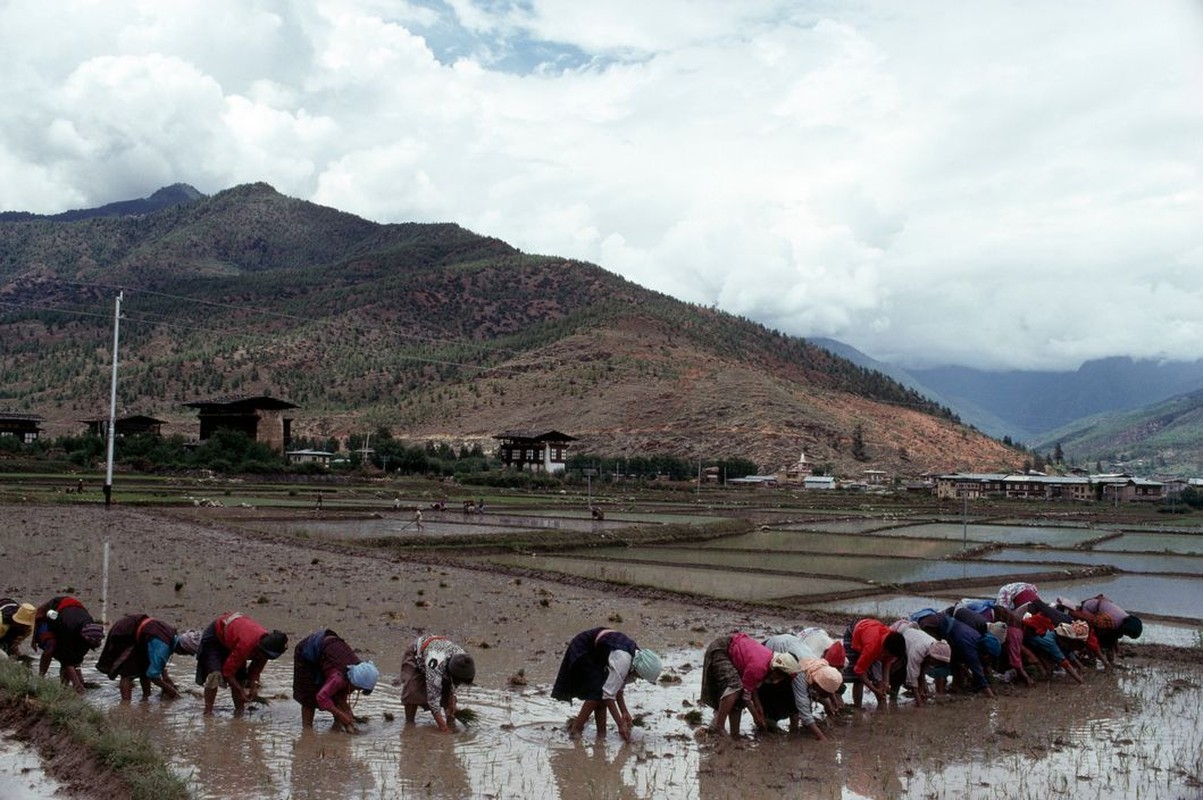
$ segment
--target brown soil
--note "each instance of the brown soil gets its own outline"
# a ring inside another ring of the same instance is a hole
[[[37,603],[63,591],[78,595],[97,618],[106,609],[109,621],[132,611],[147,612],[183,628],[203,627],[222,611],[241,609],[267,626],[286,630],[293,642],[318,627],[332,627],[366,657],[376,660],[385,684],[399,672],[402,648],[420,631],[443,633],[472,649],[478,663],[478,686],[503,690],[508,677],[522,669],[531,688],[552,683],[565,641],[582,628],[611,623],[658,651],[694,653],[697,657],[671,664],[686,683],[695,682],[705,642],[734,628],[763,633],[818,622],[835,631],[843,620],[806,618],[755,605],[693,599],[581,580],[551,582],[537,573],[508,574],[458,566],[445,555],[418,562],[414,556],[241,531],[206,521],[204,509],[168,513],[124,507],[8,506],[0,530],[0,560],[16,568],[5,572],[2,594]],[[1057,681],[1030,690],[1003,685],[997,703],[954,697],[926,711],[907,706],[835,720],[831,743],[789,742],[807,753],[804,759],[780,757],[782,747],[768,742],[761,757],[744,742],[701,742],[697,782],[703,797],[733,796],[744,791],[749,774],[757,776],[761,790],[832,781],[866,795],[889,796],[900,777],[964,756],[964,742],[983,740],[991,752],[1037,758],[1055,748],[1064,725],[1088,718],[1091,709],[1121,714],[1126,701],[1113,675],[1099,674],[1081,688]],[[1199,648],[1124,647],[1127,670],[1159,669],[1198,668]],[[668,715],[652,729],[658,741],[671,744],[690,734],[689,728]],[[20,709],[4,708],[0,726],[38,728]],[[111,545],[107,610],[101,599],[103,543]],[[178,658],[171,668],[181,686],[191,686],[192,660]],[[275,681],[286,684],[290,663],[270,664]],[[66,767],[94,782],[93,765]],[[864,780],[875,790],[854,785]],[[96,794],[104,800],[121,794]]]

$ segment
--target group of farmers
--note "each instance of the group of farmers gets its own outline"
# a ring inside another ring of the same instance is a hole
[[[860,707],[866,686],[882,705],[905,689],[919,706],[945,691],[979,692],[993,697],[992,683],[1020,681],[1033,686],[1035,673],[1048,677],[1060,670],[1080,684],[1084,665],[1112,666],[1120,637],[1139,638],[1142,622],[1102,594],[1079,603],[1058,597],[1047,603],[1031,583],[1011,583],[1000,588],[995,598],[965,599],[942,610],[924,608],[891,623],[869,618],[853,621],[838,640],[819,627],[758,639],[739,631],[713,640],[704,652],[700,701],[715,711],[708,730],[738,736],[743,709],[747,709],[758,729],[769,729],[788,718],[791,732],[803,729],[824,740],[813,706],[823,707],[829,720],[844,704],[844,687],[850,684],[852,704]],[[220,615],[203,630],[179,631],[169,623],[140,613],[121,617],[106,631],[75,596],[57,596],[39,606],[0,598],[0,656],[18,657],[25,638],[40,652],[39,673],[46,674],[52,660],[59,663],[61,680],[83,694],[82,662],[89,651],[100,648],[97,670],[120,683],[122,701],[130,702],[136,680],[146,700],[155,684],[169,700],[181,693],[167,669],[173,653],[196,656],[196,685],[203,687],[204,714],[211,715],[220,688],[229,688],[237,716],[259,698],[259,681],[266,664],[287,652],[288,636],[236,611]],[[622,739],[629,739],[634,722],[624,699],[624,686],[636,677],[655,683],[663,670],[660,657],[620,631],[599,627],[579,632],[568,644],[552,690],[553,699],[583,702],[567,726],[570,734],[579,736],[592,716],[599,737],[611,717]],[[317,709],[331,713],[335,730],[358,731],[349,700],[353,692],[371,693],[380,678],[375,663],[363,659],[333,630],[321,628],[302,638],[293,649],[293,697],[302,707],[302,726],[312,727]],[[414,723],[419,707],[430,711],[439,730],[454,730],[457,711],[456,687],[475,682],[475,662],[462,647],[443,636],[421,635],[404,648],[398,681],[407,722]]]
[[[823,707],[829,720],[844,704],[844,687],[850,684],[853,705],[861,706],[865,686],[885,705],[905,689],[921,707],[934,692],[979,692],[992,697],[991,681],[1035,683],[1035,672],[1050,679],[1059,670],[1080,684],[1084,665],[1113,666],[1120,637],[1140,638],[1142,621],[1101,594],[1079,603],[1061,597],[1046,603],[1031,583],[1013,583],[1000,587],[996,598],[965,599],[942,610],[925,608],[889,624],[867,617],[848,625],[840,640],[815,627],[758,639],[740,631],[714,639],[704,651],[700,701],[714,711],[708,731],[738,736],[743,709],[748,710],[757,729],[771,729],[787,718],[792,733],[804,728],[820,740],[827,738],[813,714],[815,705]],[[632,719],[623,697],[623,685],[636,676],[655,682],[660,672],[660,658],[618,631],[596,628],[580,633],[570,642],[552,692],[554,699],[584,701],[577,716],[569,721],[569,733],[579,735],[592,714],[598,735],[604,735],[608,711],[623,739],[629,739]]]
[[[203,630],[179,631],[171,624],[144,614],[129,614],[115,621],[107,631],[75,596],[57,596],[37,607],[8,598],[0,598],[0,657],[19,658],[21,643],[30,638],[35,651],[40,649],[39,674],[46,675],[53,660],[59,664],[60,679],[81,694],[86,690],[80,667],[89,651],[100,648],[96,669],[119,682],[122,701],[131,701],[135,680],[140,683],[143,700],[148,699],[155,684],[167,699],[179,698],[181,691],[169,673],[168,664],[173,654],[196,656],[196,685],[203,687],[204,713],[211,716],[220,688],[229,688],[237,717],[243,714],[248,704],[259,700],[260,678],[267,663],[286,653],[289,638],[283,631],[269,630],[248,615],[235,611],[220,615]],[[349,701],[352,692],[372,693],[380,674],[373,661],[363,659],[333,630],[321,628],[305,636],[293,649],[293,697],[302,707],[302,726],[312,727],[316,710],[328,711],[334,718],[333,728],[349,732],[358,732]],[[475,662],[462,647],[441,636],[423,636],[412,642],[403,652],[400,681],[407,722],[414,722],[419,708],[430,709],[439,728],[447,731],[455,726],[456,686],[474,682]]]
[[[739,734],[741,708],[747,708],[758,728],[767,728],[788,717],[792,731],[805,726],[819,739],[826,738],[814,719],[813,704],[820,704],[830,716],[843,705],[843,689],[850,684],[853,705],[861,706],[866,686],[883,705],[905,689],[920,707],[933,695],[953,691],[994,695],[991,683],[1021,681],[1031,686],[1037,673],[1050,679],[1058,670],[1082,684],[1084,665],[1113,666],[1120,637],[1140,638],[1142,622],[1101,593],[1080,603],[1059,597],[1047,603],[1031,583],[1013,583],[1001,586],[995,598],[964,599],[942,610],[927,607],[889,623],[868,617],[849,624],[838,641],[819,628],[807,628],[794,635],[776,635],[759,642],[741,632],[713,641],[705,652],[701,701],[715,710],[710,731]]]

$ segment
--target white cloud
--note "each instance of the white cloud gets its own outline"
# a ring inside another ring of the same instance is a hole
[[[793,0],[580,3],[573,0],[342,2],[289,6],[268,2],[78,3],[67,26],[47,4],[21,0],[0,6],[0,155],[2,208],[50,212],[147,194],[165,183],[188,180],[207,193],[254,180],[379,221],[454,221],[527,250],[590,260],[656,290],[763,321],[793,334],[838,337],[876,356],[907,362],[1062,368],[1107,355],[1197,357],[1203,308],[1195,276],[1203,265],[1201,166],[1203,162],[1203,51],[1197,40],[1203,9],[1185,0],[1139,8],[1114,0],[1086,3],[800,3]]]

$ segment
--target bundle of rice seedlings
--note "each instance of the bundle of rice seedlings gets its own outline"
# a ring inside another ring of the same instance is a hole
[[[457,708],[454,716],[456,721],[466,726],[475,725],[479,718],[479,714],[474,710],[470,708]]]

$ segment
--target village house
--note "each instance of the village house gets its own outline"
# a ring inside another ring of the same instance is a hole
[[[966,499],[1003,498],[1049,500],[1128,502],[1145,502],[1158,501],[1163,498],[1163,486],[1160,482],[1136,478],[1127,474],[1107,474],[1085,476],[1050,476],[1037,474],[967,473],[954,473],[936,476],[936,496],[941,499]]]
[[[1003,482],[1004,497],[1013,498],[1046,500],[1059,499],[1079,501],[1089,501],[1095,499],[1095,488],[1088,477],[1066,476],[1023,475],[1007,475]]]
[[[575,441],[575,437],[554,430],[544,432],[508,431],[495,436],[500,442],[497,455],[505,467],[526,471],[552,474],[561,473],[565,470],[569,443]]]
[[[115,429],[117,437],[140,435],[161,436],[161,428],[167,422],[145,415],[133,415],[115,419]],[[87,427],[87,434],[92,436],[105,437],[110,419],[106,418],[81,420]]]
[[[1137,478],[1125,473],[1092,476],[1091,480],[1100,487],[1098,499],[1113,503],[1128,502],[1145,502],[1160,501],[1163,497],[1163,486],[1160,482]]]
[[[23,444],[31,444],[38,439],[42,429],[41,424],[43,418],[39,415],[8,413],[0,413],[0,437],[13,437]]]
[[[299,464],[316,463],[328,468],[333,461],[335,454],[328,451],[309,449],[287,451],[286,456],[290,464]]]
[[[877,469],[866,469],[862,471],[863,483],[871,487],[884,487],[889,485],[889,476],[886,471]]]
[[[255,441],[262,443],[281,453],[285,452],[291,439],[291,418],[284,416],[285,412],[299,407],[286,401],[264,396],[193,402],[184,405],[197,409],[200,423],[199,440],[206,441],[218,430],[228,430],[242,433]]]

